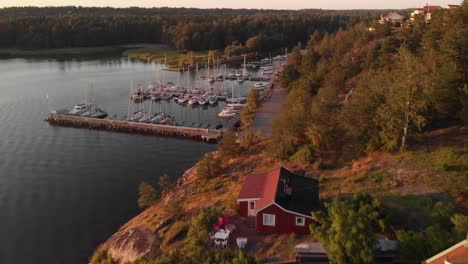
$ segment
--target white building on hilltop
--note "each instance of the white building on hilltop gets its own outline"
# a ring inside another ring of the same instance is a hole
[[[397,12],[387,12],[389,13],[385,13],[381,14],[379,23],[383,24],[387,22],[393,23],[402,23],[404,18],[403,15],[402,15]]]

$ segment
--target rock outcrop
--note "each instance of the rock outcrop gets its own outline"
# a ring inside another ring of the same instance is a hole
[[[153,256],[159,247],[159,242],[155,234],[149,229],[143,226],[133,227],[129,229],[124,229],[116,233],[102,245],[102,249],[107,250],[108,253],[112,258],[120,263],[124,263],[133,262],[138,259],[143,258],[149,258]]]

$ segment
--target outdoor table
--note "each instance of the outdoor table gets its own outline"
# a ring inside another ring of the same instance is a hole
[[[229,234],[224,232],[217,232],[216,234],[215,232],[214,238],[217,239],[222,240],[226,240],[229,236]]]

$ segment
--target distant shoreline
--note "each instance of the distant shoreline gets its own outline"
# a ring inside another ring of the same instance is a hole
[[[122,54],[127,48],[123,46],[103,46],[101,47],[84,47],[70,48],[48,49],[33,49],[29,50],[25,49],[9,48],[0,48],[0,58],[26,58],[49,57],[77,57],[99,55]]]
[[[57,48],[51,49],[30,49],[8,48],[0,48],[0,58],[24,58],[47,57],[61,57],[65,56],[74,57],[88,56],[105,55],[117,55],[127,56],[126,53],[132,50],[145,48],[150,49],[156,49],[169,48],[165,45],[161,44],[152,44],[142,43],[140,44],[132,44],[118,45],[106,46],[84,47]]]

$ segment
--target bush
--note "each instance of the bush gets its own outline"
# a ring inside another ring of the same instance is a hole
[[[233,157],[237,155],[241,152],[241,148],[237,142],[237,138],[234,132],[230,131],[223,133],[223,137],[219,144],[218,143],[219,148],[219,152],[222,157]]]
[[[172,182],[167,174],[163,174],[165,175],[159,177],[158,183],[160,190],[161,196],[164,196],[168,194],[175,186],[176,185]]]
[[[168,245],[173,242],[177,239],[179,238],[187,232],[189,226],[187,222],[183,221],[176,221],[176,222],[172,224],[170,228],[164,233],[163,245],[167,246]]]
[[[211,153],[209,153],[205,155],[205,157],[198,163],[197,168],[197,172],[198,176],[204,179],[209,179],[214,178],[220,176],[222,171],[220,163],[220,160]]]
[[[291,160],[301,167],[304,168],[308,167],[310,164],[314,162],[314,149],[309,145],[305,145],[301,147],[300,147],[298,151],[291,157]]]
[[[399,244],[399,252],[401,260],[405,263],[421,263],[422,260],[426,259],[429,255],[430,249],[427,241],[423,236],[412,231],[399,231],[396,233]]]
[[[108,254],[107,250],[99,250],[94,253],[89,262],[91,264],[117,264],[117,262],[113,260],[113,258]]]
[[[145,182],[140,183],[139,191],[139,195],[138,204],[141,209],[144,209],[149,207],[156,203],[158,199],[157,193],[154,187],[149,184]]]
[[[467,215],[459,214],[455,214],[451,217],[451,221],[454,225],[454,231],[456,239],[459,240],[463,239],[467,236],[468,228],[468,217]]]
[[[209,207],[205,208],[202,208],[198,214],[192,218],[190,226],[188,232],[188,238],[193,247],[203,247],[207,241],[209,232],[210,232],[221,212],[221,208],[215,207]]]

